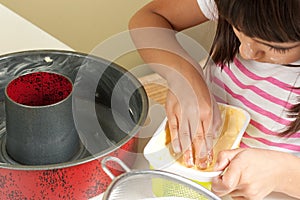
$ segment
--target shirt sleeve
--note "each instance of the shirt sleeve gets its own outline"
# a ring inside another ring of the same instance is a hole
[[[216,5],[214,0],[197,0],[199,6],[204,15],[210,20],[217,21],[218,17],[218,13]]]

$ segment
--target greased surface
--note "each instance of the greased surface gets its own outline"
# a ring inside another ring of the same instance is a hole
[[[220,151],[228,149],[231,149],[245,122],[246,118],[245,114],[240,110],[220,104],[219,107],[221,114],[225,116],[224,119],[224,124],[218,139],[213,149],[214,155],[212,164],[206,169],[200,171],[213,171],[213,167],[215,162],[216,162],[217,156]],[[165,129],[166,136],[165,139],[166,139],[165,144],[170,147],[169,149],[171,153],[174,157],[180,164],[184,165],[182,161],[182,155],[176,155],[173,151],[171,147],[171,145],[168,145],[171,141],[170,132],[168,126],[166,126]],[[193,168],[199,170],[195,165]]]

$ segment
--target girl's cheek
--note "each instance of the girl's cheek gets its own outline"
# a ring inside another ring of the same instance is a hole
[[[273,63],[282,63],[285,61],[281,61],[283,60],[279,58],[274,56],[270,56],[269,58],[272,64]]]
[[[252,49],[251,49],[249,44],[242,43],[239,48],[240,55],[245,59],[252,59],[253,55],[253,53],[254,53]]]
[[[288,64],[296,62],[300,60],[300,57],[297,55],[284,55],[286,56],[278,55],[270,55],[269,57],[270,63],[279,64]]]

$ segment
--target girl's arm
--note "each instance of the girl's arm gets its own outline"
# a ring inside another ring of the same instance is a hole
[[[188,0],[184,1],[180,0],[154,0],[139,10],[130,20],[129,27],[133,39],[143,59],[148,63],[155,63],[171,67],[173,70],[188,76],[200,76],[195,74],[202,73],[201,68],[186,52],[178,42],[175,36],[176,32],[183,30],[204,22],[207,20],[200,10],[196,0]],[[172,75],[176,72],[171,73],[169,68],[167,69],[155,64],[151,65],[151,67],[166,79],[172,81]]]
[[[290,154],[276,151],[261,149],[250,148],[244,149],[239,149],[224,151],[220,152],[215,167],[216,170],[225,170],[223,175],[213,180],[212,187],[213,192],[220,196],[224,196],[228,194],[234,197],[240,197],[240,199],[258,200],[262,199],[272,192],[281,192],[293,197],[300,198],[300,192],[299,188],[300,182],[300,158],[297,157]]]
[[[129,24],[129,27],[132,38],[141,56],[144,60],[151,68],[162,76],[168,81],[169,91],[166,104],[166,111],[170,130],[173,149],[176,153],[184,152],[184,158],[186,166],[191,166],[194,164],[193,155],[193,149],[195,154],[195,164],[201,168],[206,168],[208,151],[210,152],[215,131],[220,124],[220,120],[217,107],[214,107],[212,101],[208,88],[203,78],[203,74],[201,66],[195,61],[189,55],[178,42],[175,36],[176,32],[202,23],[208,20],[201,11],[196,0],[154,0],[139,10],[132,18]],[[213,114],[217,116],[214,123],[211,121]],[[213,112],[213,108],[216,108],[216,112]],[[192,149],[191,143],[195,144]],[[211,123],[215,126],[211,127]]]

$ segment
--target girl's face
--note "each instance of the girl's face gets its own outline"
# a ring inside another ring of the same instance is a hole
[[[300,60],[300,41],[298,42],[281,43],[265,41],[257,38],[252,38],[247,36],[241,32],[234,28],[233,29],[241,44],[239,48],[239,52],[242,57],[247,60],[254,60],[258,62],[262,62],[276,64],[290,64]]]

